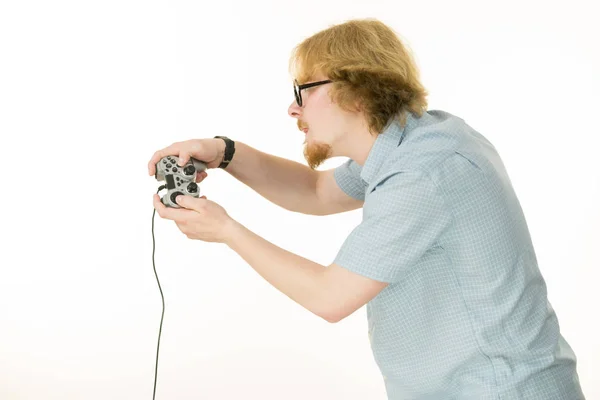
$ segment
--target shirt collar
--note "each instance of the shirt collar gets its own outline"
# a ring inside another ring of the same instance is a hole
[[[374,179],[389,155],[393,150],[399,146],[404,136],[404,133],[408,125],[412,122],[414,118],[411,112],[407,112],[406,123],[403,128],[395,117],[391,120],[377,137],[361,170],[360,176],[368,185]]]

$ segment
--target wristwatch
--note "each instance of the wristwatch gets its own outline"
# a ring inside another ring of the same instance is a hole
[[[227,137],[225,136],[216,136],[213,138],[219,138],[225,141],[226,146],[223,159],[221,163],[218,167],[224,169],[224,167],[225,169],[232,159],[235,152],[235,142]]]

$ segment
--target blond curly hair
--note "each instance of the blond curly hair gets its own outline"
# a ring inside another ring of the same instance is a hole
[[[292,51],[289,63],[289,72],[301,85],[321,73],[333,81],[329,96],[339,107],[347,111],[363,112],[371,133],[380,134],[393,117],[404,126],[407,111],[420,116],[427,110],[427,98],[428,93],[419,80],[419,72],[408,47],[404,45],[395,31],[379,20],[372,18],[350,20],[330,27],[317,33],[298,44]]]

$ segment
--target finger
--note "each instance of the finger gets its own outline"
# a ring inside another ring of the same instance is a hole
[[[175,222],[176,225],[180,230],[183,233],[187,236],[189,237],[187,233],[186,234],[186,229],[187,229],[186,225],[178,222]]]
[[[164,157],[171,155],[177,155],[179,152],[179,143],[173,143],[173,144],[154,153],[154,154],[148,164],[149,175],[154,175],[156,172],[156,164]]]
[[[202,196],[197,198],[190,196],[182,195],[178,195],[175,200],[177,204],[186,209],[191,210],[197,211],[201,211],[205,204],[206,196]]]
[[[156,164],[164,157],[169,155],[173,155],[177,156],[179,152],[179,143],[174,143],[167,147],[162,149],[155,152],[148,163],[148,171],[149,175],[154,175],[156,172]]]
[[[196,182],[198,183],[204,180],[207,176],[208,175],[206,171],[199,171],[201,172],[197,172],[196,177]]]
[[[184,151],[180,151],[180,152],[178,156],[178,165],[181,167],[185,165],[188,162],[189,158],[190,157],[188,152]]]
[[[166,218],[166,213],[168,209],[162,202],[158,194],[154,194],[153,197],[153,204],[156,211],[162,218]]]
[[[159,195],[154,193],[153,197],[153,201],[154,207],[161,218],[181,222],[188,220],[190,210],[184,210],[165,206],[161,201]],[[178,197],[184,197],[183,195]]]
[[[187,209],[195,209],[194,198],[190,196],[180,195],[178,196],[177,196],[175,200],[178,205]]]
[[[158,214],[162,217],[162,213],[163,213],[165,207],[162,203],[158,194],[154,194],[153,197],[153,206]]]

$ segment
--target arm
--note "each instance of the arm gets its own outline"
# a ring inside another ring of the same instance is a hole
[[[237,140],[235,154],[225,171],[270,201],[288,210],[311,215],[327,215],[351,210],[361,207],[363,202],[350,197],[341,190],[335,181],[332,169],[325,171],[317,171],[297,162],[262,152]],[[224,152],[225,143],[219,139],[222,144]]]
[[[224,170],[268,200],[288,210],[301,213],[315,215],[320,214],[320,203],[317,198],[316,189],[318,172],[300,163],[263,152],[236,140],[235,145],[235,153],[232,160]],[[225,143],[220,140],[224,149]]]
[[[343,191],[335,180],[334,174],[335,168],[323,171],[318,171],[319,174],[317,182],[317,196],[321,204],[320,213],[319,215],[327,215],[349,211],[362,207],[364,203],[364,200],[360,200],[350,196]]]
[[[260,275],[278,290],[305,308],[329,322],[334,323],[339,321],[351,314],[378,294],[387,284],[356,274],[334,264],[327,267],[301,257],[278,247],[254,233],[235,220],[231,220],[228,230],[226,244],[235,251]]]

